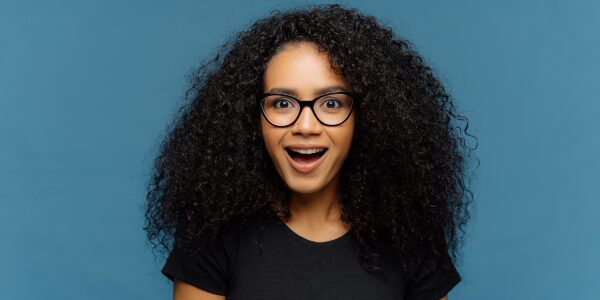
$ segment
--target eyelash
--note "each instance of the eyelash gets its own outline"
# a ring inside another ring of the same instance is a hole
[[[325,104],[329,102],[330,101],[332,101],[338,105],[339,106],[335,107],[333,108],[338,108],[342,106],[342,102],[334,98],[330,98],[328,99],[324,99],[323,104]],[[274,107],[279,108],[277,105],[284,101],[285,101],[291,104],[292,103],[289,99],[283,98],[281,98],[274,101],[273,106],[276,106]]]

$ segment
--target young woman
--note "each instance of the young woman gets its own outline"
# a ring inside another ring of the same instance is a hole
[[[453,264],[469,214],[467,207],[472,196],[464,183],[468,148],[453,121],[469,121],[456,113],[450,97],[417,53],[373,18],[336,4],[277,13],[259,21],[222,48],[211,64],[203,65],[191,89],[193,98],[176,119],[156,161],[154,177],[149,186],[145,229],[151,242],[170,253],[161,272],[174,282],[174,299],[447,299],[446,294],[462,279]]]

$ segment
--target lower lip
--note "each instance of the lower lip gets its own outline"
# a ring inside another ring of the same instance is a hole
[[[288,160],[288,161],[292,166],[294,169],[300,173],[309,173],[319,167],[322,162],[328,151],[327,151],[317,160],[313,161],[309,163],[301,163],[296,161],[292,159],[288,152],[284,149],[285,155]]]

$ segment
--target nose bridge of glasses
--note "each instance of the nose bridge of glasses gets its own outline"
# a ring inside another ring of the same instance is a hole
[[[314,120],[314,122],[318,122],[315,112],[312,105],[313,105],[314,101],[304,101],[300,100],[299,102],[298,100],[299,105],[298,118],[297,122],[301,121],[303,117],[303,112],[308,111],[307,114],[311,115]]]

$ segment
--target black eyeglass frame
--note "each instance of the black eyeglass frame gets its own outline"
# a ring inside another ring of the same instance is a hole
[[[329,126],[337,126],[342,124],[349,118],[353,111],[355,102],[360,96],[358,93],[347,91],[337,91],[323,94],[318,96],[312,100],[301,100],[293,96],[287,94],[279,93],[264,93],[260,94],[261,98],[259,103],[261,112],[267,122],[276,127],[287,127],[293,125],[299,118],[305,106],[309,106],[312,112],[315,117],[322,125]],[[316,101],[323,97],[328,96],[333,94],[344,94],[349,95],[352,101],[350,109],[347,116],[342,121],[338,123],[333,125],[324,123],[317,115],[314,109],[314,105]],[[284,96],[289,97],[295,100],[299,104],[300,108],[297,115],[292,122],[287,125],[277,125],[271,122],[268,118],[263,108],[263,102],[267,96],[274,96],[272,95],[280,96]]]

